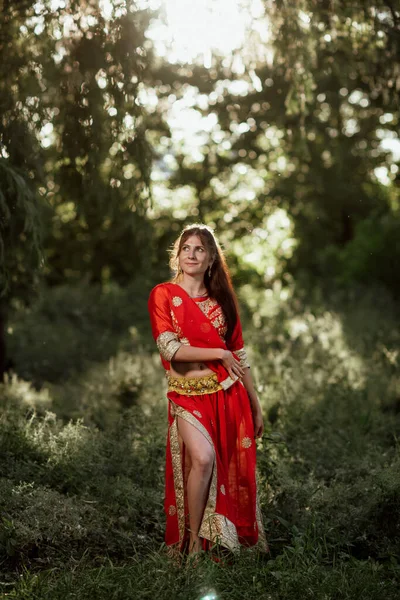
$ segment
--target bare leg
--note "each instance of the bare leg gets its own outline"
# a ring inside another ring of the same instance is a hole
[[[214,460],[214,453],[213,449],[208,441],[201,432],[197,430],[195,426],[180,417],[177,417],[178,430],[186,446],[186,450],[190,456],[191,466],[187,481],[187,493],[189,513],[190,538],[189,547],[189,552],[197,552],[201,550],[201,541],[198,534],[206,502]]]

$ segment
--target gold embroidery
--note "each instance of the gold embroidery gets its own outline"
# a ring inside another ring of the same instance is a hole
[[[179,338],[183,337],[183,333],[180,327],[177,319],[173,311],[171,310],[170,312],[173,325],[175,332],[178,334]]]
[[[234,524],[224,516],[215,512],[216,504],[216,496],[217,468],[214,450],[214,460],[211,483],[206,507],[200,529],[199,534],[214,543],[218,542],[232,551],[237,551],[240,547],[236,528]],[[176,559],[180,556],[180,549],[185,531],[184,504],[184,493],[183,476],[176,418],[175,418],[170,428],[170,437],[174,482],[179,532],[179,542],[168,548],[170,555]],[[214,449],[213,442],[204,426],[189,412],[171,402],[171,414],[177,414],[195,426],[205,437]],[[269,550],[265,535],[259,503],[258,487],[256,482],[256,521],[258,528],[258,538],[257,547],[262,551],[268,552]]]
[[[250,448],[252,444],[252,441],[250,437],[244,437],[242,440],[241,444],[243,448]]]
[[[170,516],[172,516],[176,514],[176,507],[174,505],[170,505],[169,508],[168,512]]]
[[[225,495],[226,494],[225,487],[223,484],[220,486],[220,490],[223,495]]]
[[[228,377],[220,383],[221,386],[223,390],[226,390],[235,383],[238,379],[237,377],[234,379],[233,380],[230,376]]]
[[[180,537],[182,540],[185,528],[184,503],[184,486],[180,452],[178,432],[176,419],[176,417],[170,427],[170,445],[171,449],[174,483],[176,503],[178,522]]]
[[[178,321],[175,315],[171,309],[170,313],[174,329],[180,342],[185,345],[190,345],[190,344],[189,340],[185,337],[184,336],[182,330],[179,325]]]
[[[227,326],[225,314],[219,305],[215,310],[210,317],[214,326],[217,330],[219,335],[223,340],[227,330]]]
[[[200,418],[202,418],[202,415],[199,411],[195,410],[194,409],[193,414]]]
[[[238,356],[242,368],[250,367],[246,351],[243,347],[242,349],[236,350],[233,352]]]
[[[208,432],[204,426],[190,413],[179,406],[175,404],[175,410],[177,415],[183,418],[196,427],[205,437],[208,440],[214,451],[214,461],[210,487],[206,506],[204,512],[202,522],[199,531],[199,536],[207,539],[215,543],[219,543],[224,546],[233,551],[238,550],[240,546],[235,525],[228,519],[224,516],[215,512],[217,492],[217,468],[214,445]]]
[[[221,314],[213,318],[212,322],[213,326],[217,329],[221,329],[221,333],[225,334],[227,330],[226,321],[225,317],[222,312]]]
[[[217,301],[209,298],[205,300],[197,303],[197,304],[202,311],[210,320],[215,329],[217,329],[218,333],[223,340],[227,330],[226,319],[222,309],[218,304]],[[200,325],[200,329],[204,332],[208,331],[208,329],[203,329],[205,324]]]
[[[157,338],[156,343],[158,348],[161,355],[166,361],[170,362],[176,352],[181,345],[181,343],[178,338],[175,332],[167,331],[160,334]]]
[[[218,382],[217,374],[213,374],[208,376],[187,378],[183,377],[174,377],[170,375],[167,375],[168,387],[168,391],[173,391],[179,394],[186,395],[200,395],[213,393],[222,389],[221,385]]]
[[[182,298],[178,296],[174,296],[172,299],[172,302],[175,307],[177,307],[181,305],[182,303]]]
[[[215,543],[218,543],[234,552],[240,548],[236,527],[227,517],[218,513],[210,515],[207,522],[205,522],[203,517],[203,524],[199,531],[199,535]]]
[[[209,311],[216,306],[217,306],[217,301],[209,298],[207,298],[207,299],[203,301],[197,302],[197,304],[202,311],[207,317],[208,315]]]
[[[175,404],[175,414],[183,418],[192,424],[203,433],[207,440],[211,445],[214,450],[214,446],[212,440],[207,430],[198,420],[194,418],[192,414],[180,406]]]

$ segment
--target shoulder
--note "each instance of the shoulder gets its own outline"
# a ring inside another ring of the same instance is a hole
[[[155,302],[164,300],[170,298],[171,292],[171,286],[175,285],[169,282],[165,282],[157,285],[150,291],[149,298],[149,302],[151,301]]]

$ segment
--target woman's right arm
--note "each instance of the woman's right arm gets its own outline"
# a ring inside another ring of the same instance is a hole
[[[193,347],[183,344],[177,349],[172,360],[180,362],[210,361],[215,360],[220,360],[228,372],[231,378],[236,379],[237,377],[242,378],[244,374],[244,371],[240,365],[240,362],[236,360],[232,353],[228,350],[217,348],[207,348]]]
[[[219,348],[206,348],[194,347],[183,344],[177,349],[173,357],[173,361],[183,362],[206,361],[219,360],[223,359],[224,350]]]
[[[175,331],[171,317],[168,295],[162,285],[154,287],[149,298],[149,311],[153,335],[163,359],[168,362],[174,361],[185,362],[205,361],[220,360],[227,370],[232,378],[243,377],[243,372],[239,363],[234,357],[230,351],[219,348],[206,348],[194,347],[181,343]]]

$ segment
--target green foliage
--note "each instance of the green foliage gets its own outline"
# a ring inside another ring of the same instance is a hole
[[[250,552],[227,564],[216,564],[206,558],[197,569],[180,569],[175,567],[160,554],[151,554],[143,560],[134,556],[128,565],[120,566],[111,563],[96,569],[88,569],[83,562],[72,572],[58,573],[56,571],[36,574],[26,573],[9,596],[23,600],[34,600],[50,596],[56,600],[75,597],[77,593],[84,600],[89,600],[95,596],[101,600],[111,597],[120,600],[134,598],[145,600],[156,597],[164,600],[172,596],[187,600],[195,598],[240,600],[244,597],[272,600],[294,600],[298,598],[311,600],[316,597],[332,600],[340,595],[343,600],[375,600],[383,594],[390,600],[397,599],[398,571],[395,566],[384,568],[373,562],[360,563],[356,561],[350,561],[339,569],[327,569],[297,553],[295,558],[289,551],[279,558],[266,564],[261,562]]]
[[[1,421],[1,465],[0,502],[3,507],[0,550],[2,565],[24,564],[39,567],[73,565],[84,557],[97,561],[104,554],[122,559],[161,542],[162,537],[161,514],[161,478],[158,468],[158,462],[163,454],[162,435],[155,430],[152,436],[146,436],[146,426],[150,417],[145,418],[141,408],[127,410],[105,434],[95,428],[84,426],[81,420],[64,424],[54,413],[46,411],[41,416],[31,409],[11,403],[7,385],[1,389],[1,404],[9,406]]]
[[[31,184],[26,181],[25,174],[17,171],[4,159],[0,158],[0,296],[18,294],[23,295],[22,291],[32,283],[32,274],[39,265],[41,254],[41,226],[39,219],[37,200]]]
[[[48,289],[44,288],[39,291],[34,310],[27,308],[11,312],[7,340],[10,355],[17,364],[18,373],[25,379],[34,381],[39,384],[44,380],[51,382],[69,378],[87,370],[95,361],[103,361],[115,356],[117,352],[139,352],[142,343],[142,334],[150,332],[147,316],[147,298],[151,285],[144,276],[126,288],[122,288],[117,285],[111,285],[102,291],[100,286],[64,286]]]
[[[218,123],[208,133],[202,132],[204,143],[198,148],[196,158],[176,146],[176,162],[169,184],[173,190],[192,189],[194,200],[181,211],[188,222],[201,218],[216,226],[228,248],[239,238],[246,237],[261,248],[272,237],[267,225],[268,217],[278,209],[286,212],[293,226],[294,253],[276,252],[281,266],[274,272],[289,272],[311,288],[318,278],[337,276],[339,280],[366,280],[366,271],[374,281],[380,281],[397,294],[397,285],[390,273],[382,274],[388,263],[398,261],[398,246],[383,244],[372,260],[347,268],[347,259],[360,242],[356,238],[366,222],[375,222],[375,234],[382,240],[386,235],[385,222],[396,218],[399,197],[397,184],[398,162],[397,150],[393,155],[380,143],[389,139],[398,144],[398,100],[393,86],[398,77],[400,12],[384,2],[316,2],[302,0],[295,2],[265,2],[266,18],[251,33],[239,56],[243,66],[238,70],[235,57],[215,57],[211,69],[175,67],[176,86],[170,87],[170,72],[164,73],[162,93],[184,97],[188,84],[211,96],[206,110],[203,97],[191,108],[206,116],[212,112]],[[387,172],[387,186],[380,185],[376,177],[378,167]],[[271,284],[276,276],[266,274],[258,279],[260,285]],[[260,30],[268,32],[268,42],[262,44],[257,36]],[[239,93],[234,89],[239,80],[242,85]],[[213,91],[204,89],[204,79]],[[262,259],[268,261],[268,249]],[[364,238],[366,251],[369,242]]]
[[[397,294],[400,292],[400,285],[397,273],[398,258],[400,251],[400,218],[398,214],[386,215],[379,218],[371,216],[357,225],[354,238],[340,253],[340,280],[350,286],[355,281],[366,283],[370,281],[380,281]]]
[[[398,394],[400,385],[398,360],[400,341],[397,324],[398,316],[395,305],[383,291],[362,289],[347,296],[329,298],[330,306],[316,305],[311,298],[302,301],[297,297],[277,306],[275,315],[263,313],[268,306],[261,292],[246,297],[255,306],[253,319],[260,324],[250,335],[253,345],[256,378],[261,381],[260,392],[268,408],[268,417],[273,435],[268,437],[260,457],[259,468],[265,479],[265,493],[271,502],[269,508],[278,521],[271,524],[283,542],[301,533],[314,546],[321,546],[329,559],[335,561],[342,553],[359,558],[399,559],[400,524],[398,517],[400,505],[400,458],[398,442],[399,422]]]
[[[317,3],[309,1],[266,3],[266,16],[249,35],[242,49],[227,57],[214,56],[210,66],[170,64],[156,55],[147,31],[155,12],[118,0],[107,17],[98,3],[70,1],[59,7],[47,0],[41,3],[4,3],[0,17],[1,64],[0,91],[2,164],[20,186],[7,198],[9,186],[0,172],[1,208],[14,235],[6,242],[8,259],[2,265],[15,281],[13,295],[29,303],[33,290],[22,283],[25,279],[31,286],[35,261],[30,248],[37,249],[39,229],[43,231],[45,265],[41,273],[50,285],[83,280],[100,284],[116,281],[124,285],[140,272],[165,260],[165,249],[185,221],[201,219],[216,225],[227,247],[238,238],[249,237],[261,247],[273,236],[266,223],[278,208],[286,213],[290,222],[290,249],[277,249],[273,275],[251,272],[238,257],[238,271],[244,281],[267,283],[288,271],[309,283],[329,272],[342,281],[365,280],[367,273],[397,293],[391,271],[384,266],[399,255],[396,243],[386,243],[387,225],[398,206],[396,159],[380,142],[398,139],[397,90],[399,46],[399,12],[383,2]],[[213,117],[216,127],[204,131],[196,158],[171,136],[168,113],[172,99],[178,100],[194,90],[192,110],[199,116]],[[387,189],[376,180],[376,168],[387,169]],[[375,247],[368,248],[367,231],[375,218]],[[33,219],[31,198],[40,198],[39,222]],[[150,206],[152,179],[159,198]],[[256,33],[268,29],[268,41]],[[239,94],[234,85],[245,86]],[[270,261],[267,250],[262,262]],[[388,233],[395,239],[396,227]]]
[[[55,8],[54,3],[46,2],[3,3],[0,14],[0,45],[2,53],[0,72],[0,109],[2,116],[0,127],[0,188],[1,228],[7,226],[5,242],[14,261],[2,261],[2,269],[19,283],[21,270],[32,271],[35,265],[22,260],[31,244],[36,250],[39,230],[44,230],[43,246],[46,258],[45,274],[52,283],[85,277],[89,280],[99,282],[110,279],[126,281],[137,272],[142,256],[143,243],[150,230],[144,215],[149,202],[152,150],[146,136],[146,111],[138,98],[144,74],[152,59],[150,50],[143,47],[150,13],[138,10],[130,11],[122,2],[110,21],[106,22],[98,3],[67,2]],[[32,219],[33,198],[39,195],[48,202],[41,204],[40,224]],[[14,296],[27,300],[27,294],[16,288]]]
[[[398,599],[400,555],[399,358],[398,310],[387,289],[398,295],[399,222],[398,165],[381,143],[382,139],[398,140],[398,71],[400,14],[385,2],[267,2],[269,40],[253,52],[254,32],[236,56],[213,58],[211,68],[168,63],[154,56],[146,31],[153,13],[117,0],[107,20],[98,3],[70,1],[57,8],[45,2],[3,3],[0,13],[0,152],[0,275],[8,280],[7,307],[0,306],[0,372],[4,355],[3,328],[6,333],[11,372],[0,386],[0,580],[9,598],[187,598],[213,596],[232,599],[251,596],[271,599],[328,598]],[[216,564],[206,558],[197,569],[178,569],[164,556],[162,496],[166,410],[161,369],[150,334],[145,302],[155,274],[167,278],[165,250],[186,220],[200,220],[216,225],[231,257],[237,282],[241,282],[246,339],[268,426],[259,450],[259,488],[272,556],[266,558],[250,550]],[[205,116],[214,115],[215,128],[203,132],[196,158],[171,138],[165,111],[174,96],[178,101],[191,87],[203,94],[190,107]],[[149,204],[153,158],[164,176],[161,187],[171,201]],[[36,285],[41,238],[45,256],[43,274],[50,288]],[[378,167],[387,168],[388,186],[376,182]],[[279,212],[290,225],[270,224]],[[333,280],[347,288],[331,293]],[[232,83],[249,84],[242,95]],[[243,58],[243,70],[237,71],[237,58]]]
[[[51,302],[42,298],[21,321],[18,338],[28,337],[35,317],[41,321],[43,333],[51,330],[43,325],[48,319],[61,340],[73,298],[90,299],[98,309],[83,313],[92,337],[85,342],[91,364],[67,379],[62,374],[49,384],[39,363],[29,362],[31,376],[42,384],[39,390],[14,374],[0,389],[1,416],[0,421],[0,502],[3,508],[0,532],[3,589],[14,598],[126,597],[192,598],[214,593],[220,598],[266,597],[275,600],[306,598],[378,598],[382,592],[391,600],[396,598],[399,581],[400,505],[399,398],[399,353],[398,314],[395,303],[382,290],[374,289],[324,297],[302,298],[287,289],[287,301],[281,299],[282,290],[260,292],[245,286],[241,292],[245,337],[266,418],[266,433],[258,449],[259,491],[271,554],[267,557],[245,549],[236,557],[226,557],[218,564],[205,557],[197,569],[177,568],[167,557],[162,543],[164,524],[162,510],[166,409],[160,362],[150,339],[146,315],[137,313],[135,322],[137,343],[129,353],[118,348],[101,362],[91,347],[107,323],[104,317],[107,297],[117,314],[127,309],[125,293],[117,288],[101,295],[85,287],[50,291]],[[13,347],[16,370],[23,368],[26,355],[23,342]],[[138,311],[140,287],[129,292]],[[113,332],[118,336],[128,324],[123,318]],[[68,348],[63,356],[54,354],[54,361],[68,361]],[[55,305],[58,318],[47,307]]]

